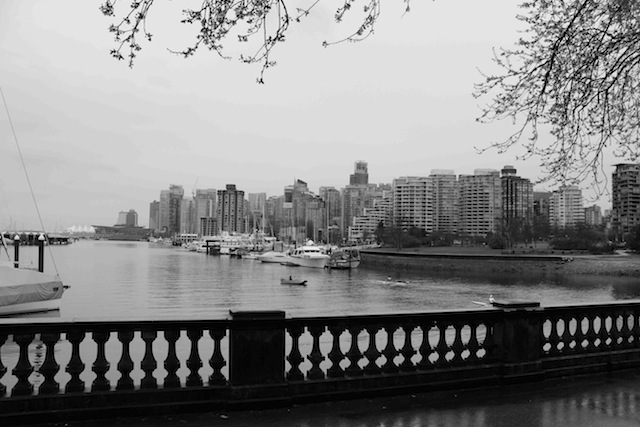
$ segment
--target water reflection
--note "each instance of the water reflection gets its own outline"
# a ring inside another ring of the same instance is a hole
[[[477,300],[486,301],[490,294],[503,299],[535,300],[545,305],[553,304],[602,302],[640,297],[640,291],[635,278],[585,276],[563,277],[554,271],[525,274],[512,271],[490,271],[480,274],[451,273],[442,269],[418,271],[386,268],[365,264],[353,271],[343,271],[296,268],[222,256],[209,256],[174,247],[138,242],[80,241],[71,245],[51,247],[63,281],[71,287],[62,300],[61,317],[138,318],[182,318],[197,317],[214,318],[227,317],[229,310],[284,310],[291,316],[397,313],[432,310],[477,308],[471,301]],[[280,286],[280,278],[290,275],[307,280],[308,287]],[[30,256],[37,261],[36,248],[25,247],[20,257],[28,263]],[[45,271],[51,269],[52,263],[45,261]]]

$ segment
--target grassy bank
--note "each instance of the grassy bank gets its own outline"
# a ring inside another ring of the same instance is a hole
[[[425,269],[435,272],[464,272],[505,273],[526,274],[530,273],[545,274],[592,275],[615,276],[640,277],[640,255],[626,252],[604,255],[591,255],[578,251],[551,251],[546,247],[528,248],[515,248],[509,251],[497,250],[486,247],[420,247],[397,250],[392,248],[381,248],[380,251],[392,251],[399,254],[405,253],[409,254],[444,255],[444,257],[433,258],[429,257],[376,257],[375,263],[379,265],[385,265],[396,268]],[[519,256],[534,255],[555,255],[564,257],[571,261],[548,261],[542,260],[520,261],[509,258],[514,255]],[[482,256],[491,255],[495,258],[490,260],[480,259],[456,259],[454,255],[477,255]],[[451,259],[445,256],[452,255]]]

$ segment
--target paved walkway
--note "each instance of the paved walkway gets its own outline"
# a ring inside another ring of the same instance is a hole
[[[100,427],[123,426],[163,427],[174,426],[228,426],[232,427],[249,426],[280,427],[284,426],[317,427],[478,427],[492,426],[545,427],[551,426],[574,427],[607,427],[640,426],[640,371],[626,372],[606,376],[597,376],[579,379],[547,382],[537,384],[449,393],[426,394],[303,405],[283,409],[221,413],[178,414],[171,416],[140,417],[54,424],[58,426],[93,426]]]

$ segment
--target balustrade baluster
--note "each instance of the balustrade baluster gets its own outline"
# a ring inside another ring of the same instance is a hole
[[[59,392],[60,386],[55,380],[55,376],[58,372],[60,368],[59,364],[55,361],[55,344],[60,340],[60,333],[44,333],[40,335],[42,341],[46,346],[46,354],[45,359],[39,371],[45,379],[39,388],[39,394],[55,394]]]
[[[592,314],[587,314],[587,330],[585,334],[585,337],[587,341],[587,345],[586,346],[585,351],[589,352],[593,352],[598,350],[595,342],[598,337],[598,335],[595,330],[595,316]]]
[[[110,365],[106,358],[105,347],[111,333],[107,331],[101,331],[97,332],[93,331],[92,337],[97,346],[97,354],[96,359],[92,366],[92,370],[96,375],[96,377],[92,384],[92,391],[109,391],[111,387],[109,381],[106,377],[106,373],[109,371]]]
[[[640,347],[640,339],[639,341],[640,333],[640,326],[639,322],[640,318],[640,313],[639,311],[634,309],[631,314],[633,317],[633,327],[631,331],[631,337],[633,341],[633,347],[636,348]]]
[[[489,362],[497,360],[499,356],[497,353],[498,351],[494,336],[495,326],[493,322],[486,321],[484,324],[486,333],[485,338],[480,346],[480,348],[485,350],[485,354],[483,358],[484,362]]]
[[[6,366],[2,363],[1,350],[8,337],[8,334],[2,333],[0,335],[0,397],[4,397],[6,393],[6,386],[1,382],[4,375],[6,374],[7,370]]]
[[[209,333],[214,342],[214,351],[210,360],[209,359],[209,364],[213,370],[213,372],[209,378],[209,385],[222,385],[226,384],[226,380],[221,372],[222,368],[226,365],[226,361],[225,361],[221,351],[221,341],[226,334],[226,329],[219,328],[215,329],[211,329]]]
[[[33,392],[33,384],[30,384],[29,377],[33,371],[33,367],[29,361],[28,352],[28,347],[34,338],[34,334],[16,334],[13,338],[19,347],[19,358],[17,363],[12,372],[17,377],[18,381],[13,388],[12,395],[17,396],[31,395]]]
[[[469,355],[465,361],[467,363],[473,363],[479,360],[478,354],[479,346],[477,338],[477,333],[478,323],[475,321],[469,321],[470,332],[470,336],[469,341],[467,345],[467,350],[469,351]]]
[[[289,371],[286,376],[289,381],[299,381],[304,379],[304,376],[298,366],[304,361],[299,349],[299,340],[304,330],[304,327],[300,325],[295,325],[289,328],[289,333],[292,340],[292,346],[290,354],[286,358],[289,362],[291,366]]]
[[[447,361],[446,356],[450,349],[446,341],[446,330],[450,324],[444,322],[437,324],[439,335],[438,342],[435,349],[438,355],[438,358],[435,364],[438,367],[444,367],[448,366],[449,362]]]
[[[307,374],[308,379],[318,380],[319,379],[324,379],[325,375],[320,366],[320,365],[324,359],[320,349],[320,337],[324,332],[325,326],[312,325],[307,328],[313,339],[312,349],[310,353],[306,358],[311,362],[312,366]]]
[[[463,363],[462,354],[464,347],[461,336],[463,324],[459,322],[452,323],[454,330],[454,340],[451,346],[451,351],[453,352],[453,356],[450,362],[453,365],[459,365]]]
[[[565,315],[562,317],[565,326],[562,337],[562,341],[564,344],[563,350],[565,355],[575,353],[577,350],[577,343],[575,342],[576,338],[575,334],[571,335],[570,325],[573,318],[571,315]],[[573,348],[571,346],[572,341],[575,344]]]
[[[612,334],[611,334],[613,342],[612,343],[612,348],[617,349],[621,348],[621,327],[619,326],[620,316],[619,312],[614,311],[612,315]]]
[[[630,337],[631,330],[629,327],[629,323],[630,312],[625,309],[622,313],[622,318],[623,322],[621,330],[621,336],[622,340],[621,345],[625,349],[630,347],[631,342]]]
[[[328,355],[329,359],[332,363],[332,365],[328,370],[326,375],[330,378],[339,378],[344,377],[344,371],[340,365],[341,361],[345,358],[340,348],[340,336],[344,330],[344,327],[340,326],[330,326],[328,329],[331,334],[333,338],[332,348]]]
[[[557,316],[551,316],[547,319],[550,324],[550,330],[548,338],[546,339],[550,346],[546,354],[550,356],[555,356],[559,354],[559,350],[558,346],[560,342],[560,337],[558,333],[559,324],[561,319]],[[544,325],[544,322],[541,323]],[[566,325],[563,326],[566,328]]]
[[[73,330],[65,334],[72,346],[72,354],[65,370],[72,377],[66,385],[65,390],[66,393],[81,392],[85,391],[85,383],[80,379],[80,375],[84,372],[85,365],[82,361],[80,354],[80,345],[86,335],[84,331]]]
[[[433,323],[431,322],[428,324],[422,323],[420,327],[422,331],[422,339],[418,351],[421,357],[421,358],[417,365],[417,369],[422,371],[432,369],[433,365],[429,359],[429,357],[433,350],[430,344],[429,339],[429,332]]]
[[[404,324],[402,327],[405,335],[404,344],[400,352],[403,356],[403,360],[400,366],[400,370],[404,372],[411,372],[415,370],[415,366],[412,361],[411,358],[416,354],[416,350],[412,346],[411,336],[415,327],[415,325]]]
[[[387,333],[387,342],[383,351],[382,352],[386,359],[385,363],[382,367],[382,372],[389,374],[395,373],[399,371],[399,369],[395,363],[395,360],[394,360],[398,353],[395,347],[394,340],[394,335],[399,325],[395,324],[390,326],[383,326]]]
[[[121,358],[117,365],[117,369],[122,374],[116,385],[116,390],[130,390],[134,389],[134,382],[130,375],[134,367],[133,361],[130,355],[130,344],[134,337],[134,331],[118,331],[117,335],[118,339],[122,344],[122,353]]]
[[[362,327],[358,325],[352,325],[347,328],[351,337],[351,342],[350,347],[346,355],[347,358],[350,362],[349,366],[345,369],[345,374],[352,377],[361,376],[363,373],[358,363],[362,356],[358,346],[358,334],[362,331]]]
[[[164,331],[164,336],[168,344],[168,350],[166,358],[164,362],[164,367],[167,372],[167,374],[164,380],[164,388],[180,388],[180,380],[177,374],[177,372],[180,367],[180,362],[177,356],[176,343],[179,338],[180,332],[174,329],[168,329]]]
[[[145,344],[145,353],[141,362],[141,368],[145,374],[141,381],[140,385],[142,389],[157,389],[157,382],[153,374],[153,373],[158,366],[153,354],[153,342],[157,336],[157,331],[153,330],[142,330],[141,336]]]
[[[583,330],[583,321],[587,318],[583,315],[578,315],[576,318],[577,323],[576,334],[576,350],[580,353],[584,353],[586,348],[584,342],[586,339],[586,334]]]
[[[198,341],[203,335],[203,331],[200,329],[187,329],[187,335],[191,342],[191,349],[189,357],[187,360],[186,365],[190,372],[186,380],[187,387],[198,387],[203,385],[202,377],[199,374],[199,370],[203,365],[198,349]]]
[[[368,347],[364,354],[368,361],[368,364],[364,368],[364,372],[368,375],[376,375],[381,373],[381,368],[377,364],[377,359],[380,357],[381,353],[378,349],[376,343],[376,336],[381,327],[381,326],[377,324],[375,325],[367,325],[366,330],[369,335],[369,340]]]

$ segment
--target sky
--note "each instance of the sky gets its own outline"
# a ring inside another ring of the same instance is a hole
[[[505,165],[514,165],[520,176],[536,181],[542,177],[539,158],[518,162],[518,147],[501,154],[491,150],[479,154],[477,149],[508,137],[511,123],[477,124],[483,102],[472,97],[474,83],[482,81],[480,70],[492,72],[492,49],[511,46],[518,39],[517,2],[506,0],[480,2],[476,0],[412,2],[409,14],[400,0],[385,1],[375,33],[365,41],[322,47],[322,41],[340,40],[354,28],[347,21],[337,25],[333,18],[338,1],[322,1],[305,20],[291,25],[286,42],[277,46],[272,54],[278,65],[266,71],[264,85],[255,83],[261,67],[224,59],[205,49],[186,59],[169,51],[184,49],[193,39],[193,29],[179,23],[181,8],[199,1],[156,2],[146,23],[154,41],[144,42],[133,69],[108,54],[116,46],[108,27],[114,20],[99,12],[100,1],[76,0],[1,0],[0,5],[0,84],[11,120],[0,103],[0,207],[0,228],[41,229],[38,212],[46,231],[60,231],[72,225],[115,225],[119,211],[137,210],[140,225],[148,225],[149,204],[172,184],[182,185],[187,196],[196,188],[223,189],[228,183],[247,193],[283,194],[284,187],[301,178],[316,194],[320,186],[347,186],[356,161],[367,161],[370,183],[388,183],[400,176],[427,176],[433,169],[449,169],[458,174],[472,174],[476,168],[500,170]],[[598,195],[584,182],[585,205],[596,204],[610,208],[608,194]],[[609,176],[618,160],[607,156],[604,169]],[[129,1],[120,0],[115,13],[127,9]],[[229,54],[237,54],[238,45],[229,40]],[[536,190],[555,190],[541,185]]]

